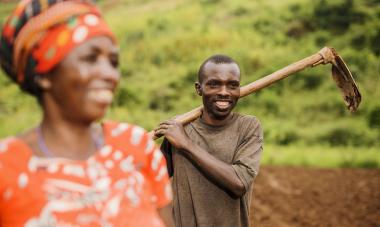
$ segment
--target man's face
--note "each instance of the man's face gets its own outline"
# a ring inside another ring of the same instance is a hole
[[[198,94],[202,96],[203,101],[204,109],[211,118],[218,120],[222,120],[229,116],[231,112],[235,106],[239,98],[240,94],[240,71],[238,65],[235,63],[228,63],[216,64],[212,62],[208,62],[204,67],[204,71],[203,80],[196,84],[196,89]]]

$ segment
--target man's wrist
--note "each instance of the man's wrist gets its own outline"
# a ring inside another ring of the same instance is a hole
[[[183,151],[187,153],[191,153],[193,149],[194,145],[190,139],[187,139],[185,142],[183,147],[182,148]]]

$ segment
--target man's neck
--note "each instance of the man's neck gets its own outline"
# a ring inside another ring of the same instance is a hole
[[[233,114],[232,111],[230,114],[225,117],[221,119],[216,118],[210,114],[204,111],[201,116],[202,121],[206,124],[208,125],[215,126],[220,126],[224,125],[232,118]]]

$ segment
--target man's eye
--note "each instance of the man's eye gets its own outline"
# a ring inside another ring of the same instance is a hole
[[[211,81],[208,83],[209,87],[214,88],[218,87],[219,85],[219,83],[215,81]]]
[[[239,88],[240,86],[240,84],[238,83],[230,83],[229,86],[230,88],[235,89]]]

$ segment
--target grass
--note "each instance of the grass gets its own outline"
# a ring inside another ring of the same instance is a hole
[[[370,148],[350,147],[334,147],[334,148],[327,146],[283,146],[269,145],[264,147],[263,157],[262,161],[263,165],[279,165],[302,166],[312,167],[335,168],[344,168],[348,167],[365,168],[380,168],[380,159],[379,150],[374,147]]]

